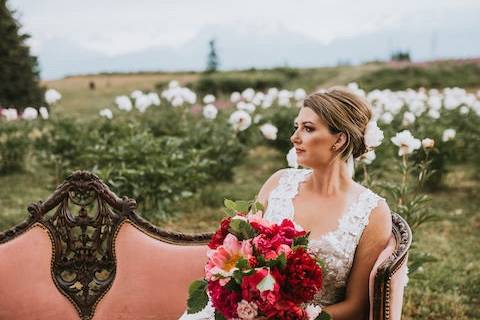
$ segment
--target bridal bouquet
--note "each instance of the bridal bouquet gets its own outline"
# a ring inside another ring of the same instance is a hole
[[[308,240],[308,232],[297,230],[291,220],[285,219],[279,224],[272,224],[262,218],[261,205],[256,203],[251,207],[252,211],[246,214],[251,205],[245,202],[235,202],[226,200],[226,211],[231,215],[223,220],[208,245],[208,261],[205,267],[205,278],[193,282],[189,288],[188,313],[197,313],[206,306],[210,297],[215,313],[215,319],[281,319],[297,319],[308,320],[329,319],[330,317],[317,306],[308,304],[322,287],[322,263],[307,252]]]

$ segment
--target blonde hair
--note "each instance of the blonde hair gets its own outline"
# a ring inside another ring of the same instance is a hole
[[[372,117],[372,111],[371,107],[367,101],[346,88],[340,87],[334,87],[327,90],[310,94],[304,101],[303,107],[311,108],[327,125],[332,134],[343,132],[347,138],[346,142],[339,151],[343,160],[347,160],[350,155],[356,158],[368,151],[364,141],[365,128]]]

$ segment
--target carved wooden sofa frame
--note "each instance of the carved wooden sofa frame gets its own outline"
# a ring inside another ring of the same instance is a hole
[[[77,171],[65,180],[45,202],[39,201],[28,206],[29,216],[25,221],[0,234],[0,319],[158,319],[177,319],[184,310],[189,283],[195,279],[202,278],[205,261],[206,245],[212,234],[190,235],[165,231],[153,225],[135,213],[136,202],[128,198],[118,198],[97,176],[85,171]],[[393,214],[393,232],[390,244],[384,251],[372,271],[370,282],[371,319],[400,319],[403,291],[400,279],[404,276],[412,234],[407,224],[398,214]]]

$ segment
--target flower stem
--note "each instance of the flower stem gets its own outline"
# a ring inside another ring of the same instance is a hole
[[[400,193],[398,201],[398,206],[401,206],[405,201],[406,189],[407,179],[408,170],[407,169],[407,154],[404,154],[402,157],[402,181]]]
[[[369,186],[368,185],[369,183],[369,179],[367,167],[365,163],[363,163],[364,181],[363,179],[364,185],[365,185]]]

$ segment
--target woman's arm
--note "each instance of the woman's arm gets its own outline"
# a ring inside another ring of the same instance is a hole
[[[392,232],[392,223],[390,210],[386,202],[382,200],[379,204],[371,213],[369,218],[369,222],[362,235],[356,250],[353,264],[347,284],[345,301],[324,308],[332,317],[335,320],[359,320],[368,319],[369,313],[369,275],[378,257],[387,245]]]

